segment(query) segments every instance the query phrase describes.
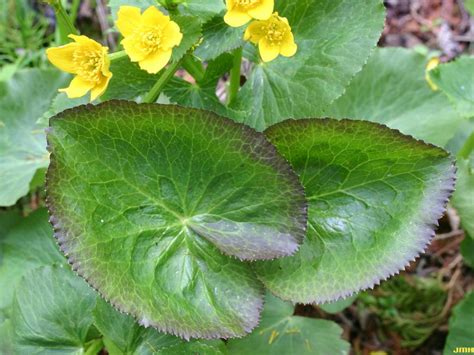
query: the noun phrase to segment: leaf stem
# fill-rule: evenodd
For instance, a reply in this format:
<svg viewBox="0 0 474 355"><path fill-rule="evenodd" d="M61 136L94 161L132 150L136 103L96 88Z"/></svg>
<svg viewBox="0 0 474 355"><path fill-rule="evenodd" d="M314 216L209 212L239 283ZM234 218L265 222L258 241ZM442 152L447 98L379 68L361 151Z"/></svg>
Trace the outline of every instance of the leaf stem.
<svg viewBox="0 0 474 355"><path fill-rule="evenodd" d="M183 68L198 82L202 80L204 76L205 70L201 63L197 58L192 55L186 55L183 61Z"/></svg>
<svg viewBox="0 0 474 355"><path fill-rule="evenodd" d="M143 103L152 103L156 102L156 101L164 87L173 76L178 69L181 64L183 60L181 60L176 62L169 65L161 75L155 84L143 99Z"/></svg>
<svg viewBox="0 0 474 355"><path fill-rule="evenodd" d="M232 103L235 99L238 93L240 87L241 67L242 55L243 49L240 47L234 51L233 66L230 73L230 82L228 98L228 105Z"/></svg>
<svg viewBox="0 0 474 355"><path fill-rule="evenodd" d="M56 19L59 30L61 42L67 42L67 36L70 34L78 35L79 33L75 27L71 19L62 5L61 0L57 0L51 3L56 15Z"/></svg>
<svg viewBox="0 0 474 355"><path fill-rule="evenodd" d="M78 11L80 3L80 0L72 0L72 3L70 12L70 16L72 23L76 23L75 22L77 18Z"/></svg>
<svg viewBox="0 0 474 355"><path fill-rule="evenodd" d="M123 51L119 51L112 53L111 52L108 56L111 62L112 61L117 60L126 56L127 56L125 50L121 50Z"/></svg>
<svg viewBox="0 0 474 355"><path fill-rule="evenodd" d="M101 349L102 351L102 349L104 345L102 339L95 339L86 344L85 343L86 347L85 355L94 355L98 354Z"/></svg>

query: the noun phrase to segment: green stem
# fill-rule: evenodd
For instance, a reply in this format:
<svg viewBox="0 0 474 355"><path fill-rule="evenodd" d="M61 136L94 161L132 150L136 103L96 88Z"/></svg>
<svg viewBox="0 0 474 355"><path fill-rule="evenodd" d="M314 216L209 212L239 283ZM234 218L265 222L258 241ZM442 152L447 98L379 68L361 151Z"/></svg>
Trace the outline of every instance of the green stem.
<svg viewBox="0 0 474 355"><path fill-rule="evenodd" d="M230 73L230 82L228 98L228 104L231 104L235 99L238 93L240 86L241 71L242 52L242 48L237 48L234 53L233 66Z"/></svg>
<svg viewBox="0 0 474 355"><path fill-rule="evenodd" d="M85 355L97 355L104 345L102 339L95 339L97 340L90 341L90 342L86 344L86 348Z"/></svg>
<svg viewBox="0 0 474 355"><path fill-rule="evenodd" d="M60 37L62 43L67 42L67 35L72 34L78 35L79 34L77 30L73 24L69 16L62 5L61 0L56 0L52 5L55 11L57 24L59 29Z"/></svg>
<svg viewBox="0 0 474 355"><path fill-rule="evenodd" d="M74 24L77 18L78 11L80 3L80 0L72 0L72 2L70 14L71 22Z"/></svg>
<svg viewBox="0 0 474 355"><path fill-rule="evenodd" d="M204 77L205 70L200 61L192 55L186 55L183 61L183 67L196 81L197 82L201 81Z"/></svg>
<svg viewBox="0 0 474 355"><path fill-rule="evenodd" d="M128 55L126 53L123 49L122 51L118 51L113 53L110 53L109 56L110 61L113 61L124 57Z"/></svg>
<svg viewBox="0 0 474 355"><path fill-rule="evenodd" d="M169 65L162 74L152 88L144 98L143 101L145 103L155 103L158 98L163 88L174 75L177 70L181 64L182 60L176 62Z"/></svg>

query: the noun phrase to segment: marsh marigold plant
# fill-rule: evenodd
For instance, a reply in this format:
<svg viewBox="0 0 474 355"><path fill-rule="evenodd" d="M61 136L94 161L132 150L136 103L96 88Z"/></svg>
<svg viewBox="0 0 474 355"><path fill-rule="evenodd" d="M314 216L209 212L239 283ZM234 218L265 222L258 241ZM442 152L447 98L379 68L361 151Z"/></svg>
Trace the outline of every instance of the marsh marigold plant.
<svg viewBox="0 0 474 355"><path fill-rule="evenodd" d="M271 17L266 20L253 21L246 30L244 35L244 39L252 42L258 45L260 54L263 61L268 62L274 60L280 54L286 57L291 57L296 53L297 47L288 20L284 17L280 17L276 11Z"/></svg>
<svg viewBox="0 0 474 355"><path fill-rule="evenodd" d="M112 76L110 69L110 61L108 57L108 48L93 40L85 36L71 35L68 36L75 41L66 45L47 49L46 53L49 60L55 66L64 71L75 75L68 88L58 90L61 92L65 92L69 98L76 98L84 96L90 91L91 93L91 102L104 93Z"/></svg>
<svg viewBox="0 0 474 355"><path fill-rule="evenodd" d="M235 27L239 27L244 25L253 19L262 20L266 20L272 15L274 7L274 0L226 0L227 13L224 17L224 21L230 26Z"/></svg>
<svg viewBox="0 0 474 355"><path fill-rule="evenodd" d="M121 43L132 62L138 62L140 68L152 74L156 73L166 66L170 59L172 54L172 49L180 44L183 36L177 23L171 20L170 17L165 15L155 7L151 6L142 13L138 7L128 6L121 6L118 13L118 18L116 25L124 38Z"/></svg>

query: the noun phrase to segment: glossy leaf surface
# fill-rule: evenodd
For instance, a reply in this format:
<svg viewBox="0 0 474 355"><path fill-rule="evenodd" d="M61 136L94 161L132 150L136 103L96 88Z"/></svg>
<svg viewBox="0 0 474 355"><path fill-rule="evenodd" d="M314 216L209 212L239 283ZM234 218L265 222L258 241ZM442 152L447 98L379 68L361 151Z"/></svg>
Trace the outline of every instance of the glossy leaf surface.
<svg viewBox="0 0 474 355"><path fill-rule="evenodd" d="M401 270L426 247L434 233L433 229L444 212L446 203L454 188L454 164L447 152L399 133L384 126L364 121L312 120L289 120L267 130L266 135L282 155L287 158L299 175L309 202L308 231L304 243L296 255L272 261L258 262L255 267L259 277L272 292L281 298L302 303L323 303L347 296L361 289L369 288Z"/></svg>
<svg viewBox="0 0 474 355"><path fill-rule="evenodd" d="M163 331L186 337L230 337L244 334L257 325L262 289L248 265L229 255L244 259L265 259L294 253L302 240L306 224L306 204L300 184L286 161L280 157L262 135L246 127L204 111L161 105L138 105L130 102L111 101L97 106L84 106L67 111L52 119L48 140L52 152L48 178L48 203L59 242L76 270L118 308L135 316L143 326L151 325Z"/></svg>

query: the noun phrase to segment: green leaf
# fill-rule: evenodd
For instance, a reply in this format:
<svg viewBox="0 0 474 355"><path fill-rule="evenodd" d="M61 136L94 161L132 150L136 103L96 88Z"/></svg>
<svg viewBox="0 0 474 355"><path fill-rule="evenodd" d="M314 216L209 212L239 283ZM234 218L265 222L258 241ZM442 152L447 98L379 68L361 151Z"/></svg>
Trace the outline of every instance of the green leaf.
<svg viewBox="0 0 474 355"><path fill-rule="evenodd" d="M245 123L259 130L288 118L298 118L313 117L342 94L352 78L364 65L376 44L383 29L385 11L381 0L356 1L350 0L317 0L299 1L281 0L276 2L276 9L281 16L287 17L292 28L298 48L296 55L290 58L281 57L269 63L256 64L247 82L242 88L238 97L237 108L248 111Z"/></svg>
<svg viewBox="0 0 474 355"><path fill-rule="evenodd" d="M164 93L169 97L170 101L188 107L205 109L216 113L225 117L231 118L237 121L243 120L245 113L225 106L221 103L216 95L216 87L219 79L222 75L230 70L233 62L231 54L224 54L209 63L203 79L193 84L177 77L173 78L164 89Z"/></svg>
<svg viewBox="0 0 474 355"><path fill-rule="evenodd" d="M194 16L199 16L200 20L204 22L217 14L221 12L225 9L224 1L220 0L185 0L183 1L179 0L175 2L181 2L178 8L181 13L188 14Z"/></svg>
<svg viewBox="0 0 474 355"><path fill-rule="evenodd" d="M461 219L461 223L463 228L471 238L474 238L474 220L473 216L474 212L474 150L472 150L468 158L459 157L457 161L457 186L451 202L456 209Z"/></svg>
<svg viewBox="0 0 474 355"><path fill-rule="evenodd" d="M169 355L183 355L194 354L217 355L222 355L227 354L227 350L224 344L221 340L211 340L207 341L181 342L176 345L161 349L156 354Z"/></svg>
<svg viewBox="0 0 474 355"><path fill-rule="evenodd" d="M6 211L1 211L0 214L0 243L2 243L2 241L8 234L12 227L14 227L21 219L21 217L19 213L13 210L8 210ZM0 254L0 266L1 264L1 255L3 254ZM0 253L1 251L2 250L0 246Z"/></svg>
<svg viewBox="0 0 474 355"><path fill-rule="evenodd" d="M202 60L205 61L214 59L226 52L229 52L243 45L244 43L243 39L244 27L236 28L231 27L225 23L222 16L216 16L207 23L203 25L203 41L195 51L194 54Z"/></svg>
<svg viewBox="0 0 474 355"><path fill-rule="evenodd" d="M425 79L425 67L428 59L417 52L401 48L379 48L372 56L362 71L353 80L342 97L337 100L328 108L319 113L319 117L362 119L385 124L404 133L437 145L444 146L456 132L463 119L451 105L448 99L441 93L432 91Z"/></svg>
<svg viewBox="0 0 474 355"><path fill-rule="evenodd" d="M17 72L8 82L0 82L0 206L9 206L15 204L18 199L28 193L30 182L38 169L47 167L49 162L46 150L46 142L43 126L36 123L48 108L58 88L64 86L66 76L55 70L29 69Z"/></svg>
<svg viewBox="0 0 474 355"><path fill-rule="evenodd" d="M92 311L95 307L97 295L84 281L67 268L48 266L30 271L22 280L17 288L12 320L15 333L15 346L18 354L28 354L49 353L55 351L64 354L84 354L87 342L98 336L93 324Z"/></svg>
<svg viewBox="0 0 474 355"><path fill-rule="evenodd" d="M63 111L70 108L89 103L89 99L88 95L78 98L72 99L68 98L65 93L57 93L52 101L50 106L48 110L43 114L43 116L38 119L37 124L44 126L44 127L48 126L49 120L50 118Z"/></svg>
<svg viewBox="0 0 474 355"><path fill-rule="evenodd" d="M145 71L140 69L137 63L132 63L128 56L112 61L110 69L114 76L109 85L106 92L102 97L103 100L118 99L127 99L132 100L142 96L148 92L151 89L158 79L161 73L154 75L150 74Z"/></svg>
<svg viewBox="0 0 474 355"><path fill-rule="evenodd" d="M345 298L339 300L334 302L326 303L319 305L320 308L326 312L332 314L338 313L342 311L348 307L352 305L357 298L357 294L354 294L353 296Z"/></svg>
<svg viewBox="0 0 474 355"><path fill-rule="evenodd" d="M449 321L449 331L444 350L444 354L452 354L456 352L469 352L467 351L455 351L456 348L465 348L470 349L472 346L472 341L474 338L474 327L472 326L472 322L474 315L474 292L467 293L463 300L453 308L451 317Z"/></svg>
<svg viewBox="0 0 474 355"><path fill-rule="evenodd" d="M474 0L465 0L464 2L464 6L471 16L474 16Z"/></svg>
<svg viewBox="0 0 474 355"><path fill-rule="evenodd" d="M34 212L26 218L19 219L16 225L11 227L9 231L5 236L0 238L0 250L3 250L0 265L0 309L7 309L11 304L16 286L25 273L40 266L56 264L68 264L60 252L53 237L53 231L48 221L47 211L43 208Z"/></svg>
<svg viewBox="0 0 474 355"><path fill-rule="evenodd" d="M190 16L183 16L172 16L172 20L176 22L179 25L180 29L183 34L183 38L179 46L173 49L172 56L171 60L175 62L181 59L186 53L190 48L197 44L202 34L201 31L201 24L198 18Z"/></svg>
<svg viewBox="0 0 474 355"><path fill-rule="evenodd" d="M181 342L180 339L169 335L163 334L152 328L145 328L137 324L135 320L130 316L122 314L114 309L107 303L103 300L99 299L93 312L94 320L94 324L105 338L104 342L110 355L131 354L140 354L140 355L156 353L159 348L167 347Z"/></svg>
<svg viewBox="0 0 474 355"><path fill-rule="evenodd" d="M52 119L48 139L52 153L48 177L48 203L59 242L78 272L119 309L132 314L143 325L152 325L160 330L186 337L229 337L243 335L256 325L261 304L261 287L249 265L222 253L245 259L260 259L292 254L303 238L306 222L305 202L302 189L291 169L262 135L246 127L204 111L154 104L137 104L124 101L110 101L96 106L84 106L68 111Z"/></svg>
<svg viewBox="0 0 474 355"><path fill-rule="evenodd" d="M474 57L470 56L461 56L452 62L440 65L429 72L430 77L433 82L440 90L446 94L456 107L461 115L467 117L474 117L474 82L472 74L474 71Z"/></svg>
<svg viewBox="0 0 474 355"><path fill-rule="evenodd" d="M158 3L156 0L109 0L108 3L108 7L110 8L112 16L114 23L117 19L117 14L121 6L132 6L139 7L142 11L146 10L149 6L154 6L159 8ZM162 8L159 9L162 10Z"/></svg>
<svg viewBox="0 0 474 355"><path fill-rule="evenodd" d="M0 321L0 354L6 354L4 355L14 354L14 345L12 340L13 336L13 330L10 319L6 319L8 320Z"/></svg>
<svg viewBox="0 0 474 355"><path fill-rule="evenodd" d="M463 258L463 263L470 267L474 269L474 238L470 238L466 235L460 246L460 251Z"/></svg>
<svg viewBox="0 0 474 355"><path fill-rule="evenodd" d="M425 248L434 234L433 228L445 210L445 205L454 187L454 165L449 155L441 149L413 139L381 125L365 121L308 119L286 121L267 130L266 135L299 174L309 202L307 235L298 253L291 257L256 263L256 270L264 285L276 295L284 299L302 303L323 303L347 296L362 289L368 288L401 270Z"/></svg>
<svg viewBox="0 0 474 355"><path fill-rule="evenodd" d="M307 318L293 315L294 308L291 304L284 302L273 296L267 295L261 322L258 328L250 335L242 339L233 339L228 342L229 353L232 355L243 354L275 355L296 354L310 354L315 355L338 354L347 354L349 351L349 344L341 338L342 330L336 323L326 320Z"/></svg>

